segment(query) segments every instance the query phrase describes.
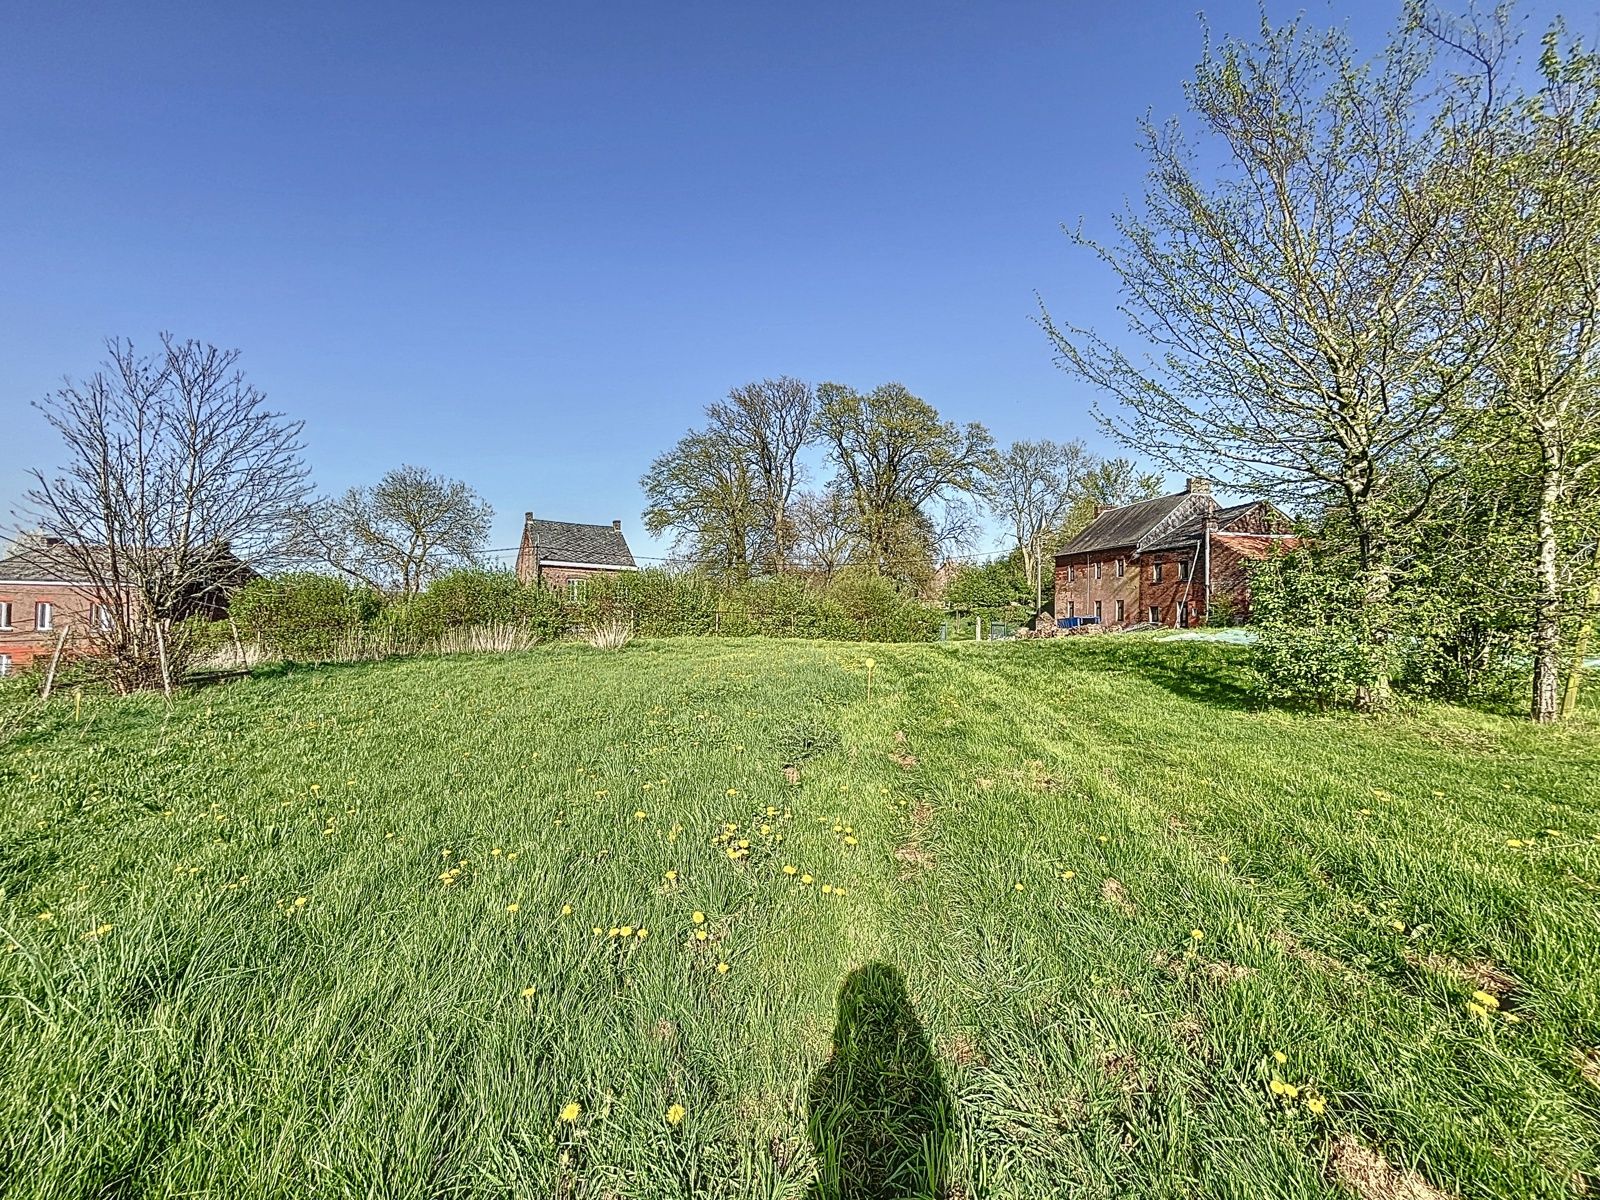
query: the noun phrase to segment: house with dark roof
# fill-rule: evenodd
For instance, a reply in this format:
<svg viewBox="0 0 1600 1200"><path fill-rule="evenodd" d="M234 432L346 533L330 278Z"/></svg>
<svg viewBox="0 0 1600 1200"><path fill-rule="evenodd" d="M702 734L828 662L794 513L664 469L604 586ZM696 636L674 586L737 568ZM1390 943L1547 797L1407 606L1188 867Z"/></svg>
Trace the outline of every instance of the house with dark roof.
<svg viewBox="0 0 1600 1200"><path fill-rule="evenodd" d="M1288 519L1273 504L1259 501L1224 507L1215 502L1209 480L1192 478L1183 492L1122 506L1097 508L1093 520L1055 554L1055 614L1058 622L1095 621L1108 625L1147 623L1176 627L1195 626L1224 615L1233 622L1247 621L1250 613L1249 565L1294 542Z"/></svg>
<svg viewBox="0 0 1600 1200"><path fill-rule="evenodd" d="M638 569L621 529L621 520L615 520L609 525L601 525L536 519L532 512L527 512L516 564L517 578L525 584L539 583L577 598L581 595L583 581L597 575L610 575Z"/></svg>
<svg viewBox="0 0 1600 1200"><path fill-rule="evenodd" d="M132 594L110 595L100 584L110 576L105 548L90 547L89 564L95 571L86 570L85 556L74 552L58 539L31 535L18 542L6 556L0 558L0 676L28 666L37 658L49 656L65 629L65 645L76 652L114 629L116 610L131 612ZM189 589L172 614L176 619L200 615L213 620L226 616L229 595L256 574L224 547L211 556L201 582Z"/></svg>

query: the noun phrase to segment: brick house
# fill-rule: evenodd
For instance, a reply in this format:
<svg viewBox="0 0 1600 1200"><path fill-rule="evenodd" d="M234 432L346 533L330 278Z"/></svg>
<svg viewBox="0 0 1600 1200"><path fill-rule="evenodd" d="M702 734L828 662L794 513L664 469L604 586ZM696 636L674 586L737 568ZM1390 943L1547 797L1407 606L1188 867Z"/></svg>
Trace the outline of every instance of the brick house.
<svg viewBox="0 0 1600 1200"><path fill-rule="evenodd" d="M517 578L524 584L539 583L579 599L584 579L598 575L609 575L638 569L621 529L621 520L614 520L609 526L535 519L533 512L527 512L516 563Z"/></svg>
<svg viewBox="0 0 1600 1200"><path fill-rule="evenodd" d="M63 628L69 629L68 638L73 645L85 639L93 628L110 629L112 618L109 599L96 594L81 567L52 540L18 546L10 555L0 559L0 676L30 666L36 657L49 657Z"/></svg>
<svg viewBox="0 0 1600 1200"><path fill-rule="evenodd" d="M1142 623L1181 627L1205 624L1215 611L1238 623L1249 619L1250 599L1247 566L1294 542L1285 515L1264 500L1222 508L1213 498L1210 481L1192 478L1183 492L1119 507L1097 510L1094 520L1055 554L1055 614L1058 621L1096 620L1109 626Z"/></svg>
<svg viewBox="0 0 1600 1200"><path fill-rule="evenodd" d="M115 605L131 603L128 593L117 599L100 593L80 562L57 539L29 537L0 560L0 676L24 668L52 654L61 630L68 629L66 648L80 651L95 633L112 630ZM206 582L193 588L174 614L177 618L201 616L214 620L225 617L230 593L256 576L254 572L225 548L213 558Z"/></svg>

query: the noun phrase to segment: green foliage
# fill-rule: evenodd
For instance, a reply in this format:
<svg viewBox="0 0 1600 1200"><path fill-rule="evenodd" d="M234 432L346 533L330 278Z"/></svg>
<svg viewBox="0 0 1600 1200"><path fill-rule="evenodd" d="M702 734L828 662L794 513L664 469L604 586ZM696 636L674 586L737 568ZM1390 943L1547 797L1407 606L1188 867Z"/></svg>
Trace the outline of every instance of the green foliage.
<svg viewBox="0 0 1600 1200"><path fill-rule="evenodd" d="M1022 606L1031 609L1034 598L1034 589L1025 575L1021 551L980 566L963 566L946 589L943 599L948 607L963 612L979 611L988 612ZM1053 590L1053 583L1046 590Z"/></svg>
<svg viewBox="0 0 1600 1200"><path fill-rule="evenodd" d="M1359 586L1344 562L1330 562L1302 547L1260 563L1251 575L1255 630L1254 667L1259 688L1266 696L1327 706L1356 704L1361 691L1391 677L1395 667L1393 645L1384 639L1374 608L1364 604Z"/></svg>
<svg viewBox="0 0 1600 1200"><path fill-rule="evenodd" d="M245 636L261 645L268 653L294 660L325 660L336 656L343 642L377 615L381 602L375 593L330 576L312 573L297 573L273 578L258 578L239 590L231 599L229 611Z"/></svg>
<svg viewBox="0 0 1600 1200"><path fill-rule="evenodd" d="M397 629L403 629L420 642L435 640L451 630L475 627L511 625L526 628L541 638L557 637L563 626L562 602L547 588L523 586L512 571L501 570L464 569L451 572L430 583L422 594L389 610Z"/></svg>

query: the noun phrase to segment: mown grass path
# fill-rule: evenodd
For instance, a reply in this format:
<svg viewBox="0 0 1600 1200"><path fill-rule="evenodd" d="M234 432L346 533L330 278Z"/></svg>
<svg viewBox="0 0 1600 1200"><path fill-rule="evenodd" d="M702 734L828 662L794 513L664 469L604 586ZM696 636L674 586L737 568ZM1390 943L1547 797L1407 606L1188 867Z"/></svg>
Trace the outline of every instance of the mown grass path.
<svg viewBox="0 0 1600 1200"><path fill-rule="evenodd" d="M1225 650L1109 638L1096 643L953 647L690 641L289 671L184 697L169 714L154 700L66 702L0 751L0 1119L0 1178L14 1195L799 1196L854 1172L873 1194L1140 1196L1337 1194L1343 1138L1462 1196L1569 1196L1600 1178L1600 727L1551 732L1463 710L1435 709L1385 722L1251 710Z"/></svg>

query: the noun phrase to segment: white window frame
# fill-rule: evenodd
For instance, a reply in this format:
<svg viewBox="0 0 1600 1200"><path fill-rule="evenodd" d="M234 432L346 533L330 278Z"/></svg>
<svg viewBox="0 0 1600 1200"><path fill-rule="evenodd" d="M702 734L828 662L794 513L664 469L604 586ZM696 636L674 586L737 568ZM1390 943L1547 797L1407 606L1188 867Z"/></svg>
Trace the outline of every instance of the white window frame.
<svg viewBox="0 0 1600 1200"><path fill-rule="evenodd" d="M37 601L35 607L35 630L40 631L52 631L54 627L53 619L54 615L54 604L47 601Z"/></svg>
<svg viewBox="0 0 1600 1200"><path fill-rule="evenodd" d="M1067 567L1067 581L1070 583L1075 581L1075 566L1070 564Z"/></svg>
<svg viewBox="0 0 1600 1200"><path fill-rule="evenodd" d="M1116 559L1115 573L1118 578L1124 577L1126 564L1123 558Z"/></svg>
<svg viewBox="0 0 1600 1200"><path fill-rule="evenodd" d="M0 630L10 630L13 628L12 623L12 601L0 601Z"/></svg>
<svg viewBox="0 0 1600 1200"><path fill-rule="evenodd" d="M10 654L0 653L0 678L11 674L12 660Z"/></svg>
<svg viewBox="0 0 1600 1200"><path fill-rule="evenodd" d="M1075 602L1069 599L1067 602L1067 611L1065 615L1070 618L1075 617Z"/></svg>
<svg viewBox="0 0 1600 1200"><path fill-rule="evenodd" d="M586 591L586 581L581 575L567 578L566 584L567 598L570 602L580 603L584 600Z"/></svg>
<svg viewBox="0 0 1600 1200"><path fill-rule="evenodd" d="M99 631L104 632L110 631L113 627L113 621L110 606L96 603L91 606L91 621L94 628Z"/></svg>
<svg viewBox="0 0 1600 1200"><path fill-rule="evenodd" d="M1125 622L1125 602L1122 598L1115 601L1115 619L1116 623L1121 624Z"/></svg>
<svg viewBox="0 0 1600 1200"><path fill-rule="evenodd" d="M1160 607L1157 605L1151 605L1149 608L1149 618L1151 623L1159 625L1161 622Z"/></svg>
<svg viewBox="0 0 1600 1200"><path fill-rule="evenodd" d="M1096 600L1094 603L1095 609L1095 620L1100 623L1103 619L1103 601Z"/></svg>
<svg viewBox="0 0 1600 1200"><path fill-rule="evenodd" d="M1157 560L1152 565L1152 582L1163 582L1163 572L1164 562Z"/></svg>
<svg viewBox="0 0 1600 1200"><path fill-rule="evenodd" d="M1103 563L1097 560L1094 564L1094 577L1097 581L1102 578L1102 573Z"/></svg>

